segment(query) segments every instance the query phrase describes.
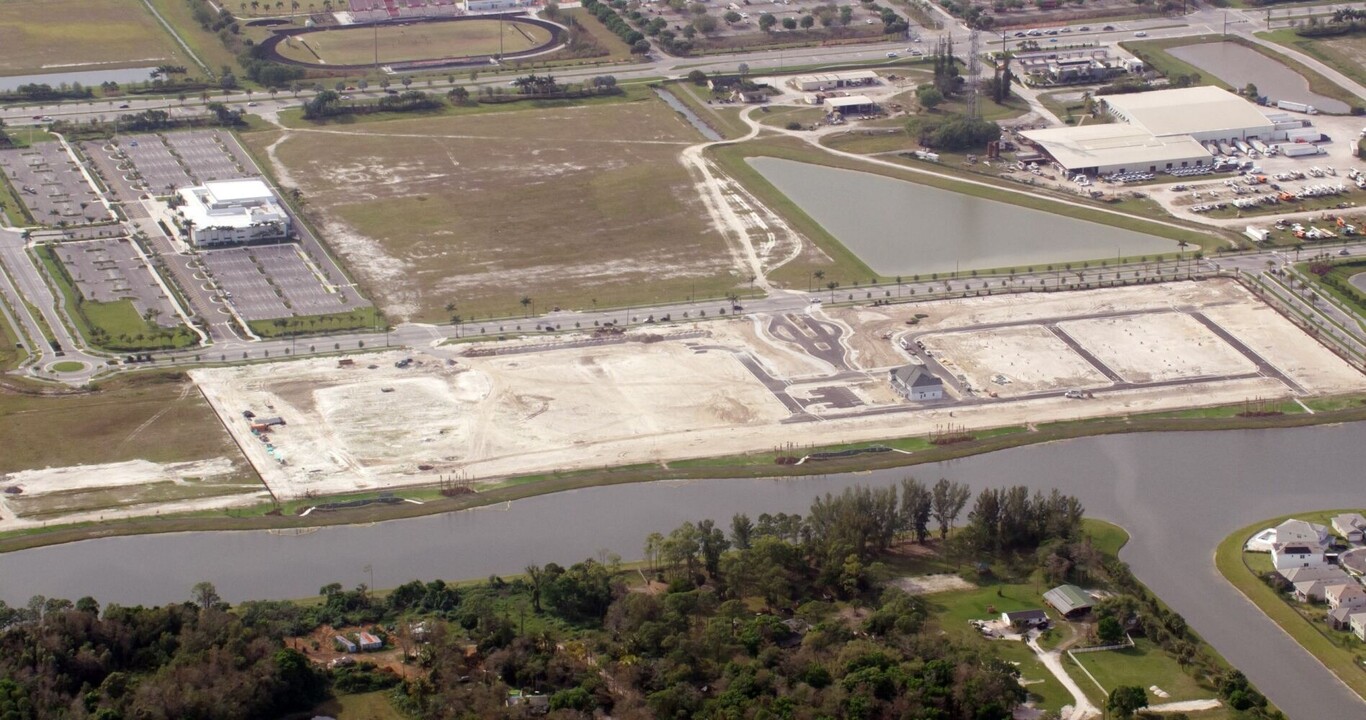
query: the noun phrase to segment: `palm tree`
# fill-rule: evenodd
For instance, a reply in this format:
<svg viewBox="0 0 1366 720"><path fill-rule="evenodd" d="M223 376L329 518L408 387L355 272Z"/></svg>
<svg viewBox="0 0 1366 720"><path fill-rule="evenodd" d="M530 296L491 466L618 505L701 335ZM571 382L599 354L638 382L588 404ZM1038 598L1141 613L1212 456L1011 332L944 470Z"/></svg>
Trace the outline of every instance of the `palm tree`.
<svg viewBox="0 0 1366 720"><path fill-rule="evenodd" d="M824 279L826 273L822 270L819 269L813 272L812 276L817 283ZM812 286L809 280L808 287L809 292Z"/></svg>
<svg viewBox="0 0 1366 720"><path fill-rule="evenodd" d="M540 613L541 609L540 600L544 577L543 569L538 566L533 564L525 567L525 572L528 578L531 590L533 609L534 613Z"/></svg>
<svg viewBox="0 0 1366 720"><path fill-rule="evenodd" d="M528 318L534 311L534 301L528 296L524 296L520 298L520 303L526 311ZM526 309L530 307L530 311Z"/></svg>
<svg viewBox="0 0 1366 720"><path fill-rule="evenodd" d="M829 289L831 296L831 302L834 303L834 290L841 286L840 285L839 282L832 280L826 284L827 289Z"/></svg>

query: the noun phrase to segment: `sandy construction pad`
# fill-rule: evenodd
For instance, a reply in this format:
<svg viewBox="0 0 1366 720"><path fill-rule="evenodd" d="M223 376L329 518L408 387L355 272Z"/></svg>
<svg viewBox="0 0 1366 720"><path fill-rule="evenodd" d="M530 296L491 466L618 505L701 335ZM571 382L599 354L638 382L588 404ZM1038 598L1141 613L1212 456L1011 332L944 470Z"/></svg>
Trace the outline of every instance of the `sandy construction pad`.
<svg viewBox="0 0 1366 720"><path fill-rule="evenodd" d="M911 595L920 595L952 591L970 590L975 589L975 585L954 574L933 574L927 575L898 578L890 583Z"/></svg>
<svg viewBox="0 0 1366 720"><path fill-rule="evenodd" d="M1062 322L1057 326L1096 356L1103 364L1130 382L1143 383L1202 377L1237 375L1256 371L1256 365L1192 317L1183 313L1167 312Z"/></svg>
<svg viewBox="0 0 1366 720"><path fill-rule="evenodd" d="M711 349L702 352L682 342L604 346L502 356L461 358L451 363L423 355L408 369L394 367L402 353L369 354L347 369L323 360L195 371L193 375L275 493L284 498L433 482L486 461L560 452L597 458L597 466L623 462L624 453L600 454L593 446L637 439L646 449L680 434L710 429L775 423L789 413L727 350ZM257 437L241 414L245 410L283 418L286 424Z"/></svg>
<svg viewBox="0 0 1366 720"><path fill-rule="evenodd" d="M1000 397L1016 397L1034 392L1076 388L1099 388L1110 384L1107 378L1046 327L1039 325L1024 325L988 330L926 335L919 338L928 350L948 369L966 378L968 384L976 390L996 392Z"/></svg>
<svg viewBox="0 0 1366 720"><path fill-rule="evenodd" d="M60 492L139 485L161 482L209 481L229 477L239 469L229 458L215 458L210 460L174 463L158 463L142 460L94 465L83 465L22 471L0 476L0 487L18 486L27 497Z"/></svg>
<svg viewBox="0 0 1366 720"><path fill-rule="evenodd" d="M1366 377L1321 344L1307 337L1305 333L1267 305L1250 303L1210 307L1203 311L1208 318L1241 340L1252 351L1297 382L1309 392L1329 394L1359 390L1366 382Z"/></svg>

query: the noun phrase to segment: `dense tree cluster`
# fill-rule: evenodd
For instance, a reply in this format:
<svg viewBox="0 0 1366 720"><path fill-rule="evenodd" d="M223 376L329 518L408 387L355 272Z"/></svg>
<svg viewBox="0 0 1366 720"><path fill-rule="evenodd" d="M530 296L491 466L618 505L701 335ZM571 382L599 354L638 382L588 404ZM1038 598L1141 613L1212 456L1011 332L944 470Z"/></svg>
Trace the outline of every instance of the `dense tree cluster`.
<svg viewBox="0 0 1366 720"><path fill-rule="evenodd" d="M438 95L415 90L407 90L384 95L375 100L362 100L346 99L334 90L324 90L317 93L303 105L304 118L315 120L344 115L369 114L383 112L411 112L437 110L444 107L445 103Z"/></svg>
<svg viewBox="0 0 1366 720"><path fill-rule="evenodd" d="M619 37L628 45L632 47L632 52L648 52L649 46L647 41L642 51L635 46L646 38L644 34L632 28L612 6L597 0L583 0L581 5L591 13L610 30Z"/></svg>
<svg viewBox="0 0 1366 720"><path fill-rule="evenodd" d="M907 124L907 131L920 144L927 147L948 151L965 151L984 148L987 143L999 139L1001 134L1000 126L996 122L959 114L952 114L940 116L921 116L912 118Z"/></svg>

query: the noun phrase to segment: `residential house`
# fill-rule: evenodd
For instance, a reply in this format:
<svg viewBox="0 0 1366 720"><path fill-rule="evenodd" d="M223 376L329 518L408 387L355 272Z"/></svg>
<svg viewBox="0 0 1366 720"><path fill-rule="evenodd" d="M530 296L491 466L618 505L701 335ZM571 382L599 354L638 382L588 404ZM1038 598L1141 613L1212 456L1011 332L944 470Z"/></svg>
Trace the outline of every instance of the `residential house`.
<svg viewBox="0 0 1366 720"><path fill-rule="evenodd" d="M1332 528L1350 543L1355 544L1362 543L1366 536L1366 519L1359 513L1343 513L1334 517L1332 521Z"/></svg>
<svg viewBox="0 0 1366 720"><path fill-rule="evenodd" d="M1304 582L1316 580L1321 580L1329 584L1337 584L1346 583L1351 580L1350 576L1340 568L1327 565L1310 567L1298 567L1283 569L1278 572L1285 580L1293 585Z"/></svg>
<svg viewBox="0 0 1366 720"><path fill-rule="evenodd" d="M911 364L890 370L889 377L892 388L900 395L908 400L919 401L938 400L944 398L943 387L943 381L928 370L924 365L916 364Z"/></svg>
<svg viewBox="0 0 1366 720"><path fill-rule="evenodd" d="M1274 542L1283 544L1295 542L1302 543L1312 543L1322 547L1327 547L1331 542L1330 530L1325 526L1291 518L1276 527L1276 534Z"/></svg>
<svg viewBox="0 0 1366 720"><path fill-rule="evenodd" d="M1045 626L1050 622L1045 610L1039 609L1011 612L1002 612L1001 621L1013 628L1025 629Z"/></svg>
<svg viewBox="0 0 1366 720"><path fill-rule="evenodd" d="M1359 639L1366 640L1366 612L1357 612L1349 616L1349 628Z"/></svg>
<svg viewBox="0 0 1366 720"><path fill-rule="evenodd" d="M1312 542L1278 542L1273 545L1271 554L1273 565L1278 571L1296 567L1311 567L1322 566L1326 564L1323 547Z"/></svg>
<svg viewBox="0 0 1366 720"><path fill-rule="evenodd" d="M334 641L340 651L348 653L356 653L358 650L356 643L341 635L334 636Z"/></svg>
<svg viewBox="0 0 1366 720"><path fill-rule="evenodd" d="M1323 580L1309 580L1293 584L1293 595L1296 600L1300 602L1321 602L1325 601L1325 591L1331 581L1326 582Z"/></svg>
<svg viewBox="0 0 1366 720"><path fill-rule="evenodd" d="M1086 614L1093 607L1094 599L1091 595L1080 588L1073 585L1062 585L1044 593L1044 600L1065 617L1071 618Z"/></svg>
<svg viewBox="0 0 1366 720"><path fill-rule="evenodd" d="M1331 585L1324 589L1324 596L1331 610L1335 610L1341 607L1352 607L1366 610L1366 592L1359 583L1353 580L1345 584Z"/></svg>
<svg viewBox="0 0 1366 720"><path fill-rule="evenodd" d="M357 636L360 650L366 652L373 652L382 649L383 645L382 641L376 636L367 632L360 632Z"/></svg>
<svg viewBox="0 0 1366 720"><path fill-rule="evenodd" d="M1351 574L1358 577L1366 576L1366 548L1353 548L1342 553L1338 558L1338 564L1342 569Z"/></svg>
<svg viewBox="0 0 1366 720"><path fill-rule="evenodd" d="M1364 612L1359 608L1355 608L1344 606L1328 612L1327 620L1328 624L1335 630L1351 630L1350 619L1352 615Z"/></svg>

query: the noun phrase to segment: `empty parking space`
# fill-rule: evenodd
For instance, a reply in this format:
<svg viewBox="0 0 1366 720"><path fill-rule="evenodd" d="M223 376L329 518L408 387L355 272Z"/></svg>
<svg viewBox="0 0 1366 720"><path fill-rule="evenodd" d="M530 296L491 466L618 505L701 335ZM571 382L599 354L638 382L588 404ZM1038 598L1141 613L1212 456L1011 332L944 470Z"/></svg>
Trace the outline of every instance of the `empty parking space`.
<svg viewBox="0 0 1366 720"><path fill-rule="evenodd" d="M238 314L248 321L281 319L299 316L325 315L345 312L368 306L368 302L347 288L336 288L326 283L317 267L303 255L298 244L281 244L205 251L200 254L209 278L231 303Z"/></svg>
<svg viewBox="0 0 1366 720"><path fill-rule="evenodd" d="M0 167L29 211L36 223L47 225L82 224L109 220L110 216L102 204L95 189L86 180L76 163L58 142L35 143L31 148L0 151Z"/></svg>
<svg viewBox="0 0 1366 720"><path fill-rule="evenodd" d="M195 131L191 132L169 134L165 138L165 143L189 170L190 175L199 183L222 180L239 179L248 176L245 165L226 147L218 132L214 131Z"/></svg>
<svg viewBox="0 0 1366 720"><path fill-rule="evenodd" d="M69 242L54 245L54 250L85 301L102 303L130 300L140 316L145 316L152 309L156 324L170 328L180 323L171 303L155 280L152 272L127 238Z"/></svg>
<svg viewBox="0 0 1366 720"><path fill-rule="evenodd" d="M119 143L114 158L127 161L118 168L131 180L140 180L140 189L160 195L168 194L175 189L194 184L192 178L158 135L127 136Z"/></svg>

